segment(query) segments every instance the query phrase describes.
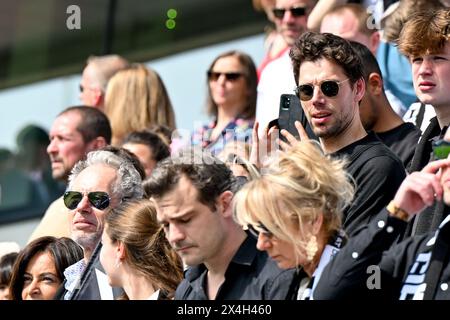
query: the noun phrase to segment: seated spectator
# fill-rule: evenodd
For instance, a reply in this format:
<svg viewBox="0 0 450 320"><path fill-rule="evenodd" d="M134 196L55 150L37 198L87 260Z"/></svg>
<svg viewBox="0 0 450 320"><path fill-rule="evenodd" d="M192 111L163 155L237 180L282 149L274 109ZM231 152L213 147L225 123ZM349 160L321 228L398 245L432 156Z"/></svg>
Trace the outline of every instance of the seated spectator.
<svg viewBox="0 0 450 320"><path fill-rule="evenodd" d="M297 268L297 274L290 286L289 299L305 300L310 298L324 267L345 242L345 235L341 228L341 217L344 207L348 205L353 197L354 189L344 168L345 162L324 156L317 143L310 141L302 141L285 153L281 154L278 160L271 163L265 174L247 183L236 195L234 201L236 220L243 226L254 232L258 239L257 248L267 253L282 269Z"/></svg>
<svg viewBox="0 0 450 320"><path fill-rule="evenodd" d="M126 206L118 207L107 214L102 239L102 247L100 255L100 260L107 274L111 286L123 288L129 300L145 300L172 299L178 284L183 280L183 266L180 258L170 245L165 236L164 231L157 222L154 204L148 200L129 202Z"/></svg>
<svg viewBox="0 0 450 320"><path fill-rule="evenodd" d="M159 75L153 69L149 68L142 64L135 64L130 67L116 73L110 80L106 91L105 104L105 113L108 117L110 121L112 130L112 145L120 145L125 136L134 131L139 131L147 129L153 125L163 125L167 126L171 129L175 129L175 116L171 102L164 84Z"/></svg>
<svg viewBox="0 0 450 320"><path fill-rule="evenodd" d="M0 258L0 300L10 300L11 296L10 295L10 285L13 265L17 258L18 254L17 252L12 252L5 255Z"/></svg>
<svg viewBox="0 0 450 320"><path fill-rule="evenodd" d="M265 27L265 39L264 43L265 53L263 58L260 64L257 69L258 79L264 67L272 61L278 58L288 49L288 45L281 33L280 34L279 28L275 22L275 16L273 12L275 6L276 0L252 0L253 7L257 11L264 11L270 24Z"/></svg>
<svg viewBox="0 0 450 320"><path fill-rule="evenodd" d="M64 269L83 258L83 250L78 244L69 238L42 237L36 239L28 244L25 248L21 250L14 265L10 288L11 296L12 300L51 300L64 279Z"/></svg>
<svg viewBox="0 0 450 320"><path fill-rule="evenodd" d="M124 139L122 147L135 154L138 158L145 170L146 177L150 176L153 169L157 163L170 155L170 149L168 145L163 141L159 135L148 130L138 131L132 132Z"/></svg>
<svg viewBox="0 0 450 320"><path fill-rule="evenodd" d="M86 160L80 161L75 165L69 178L70 183L64 195L64 203L69 210L68 214L71 228L71 236L83 249L83 258L71 265L64 272L65 280L55 298L67 300L111 300L124 292L121 288L111 288L108 283L106 275L99 261L99 253L101 249L101 240L106 212L131 199L142 198L143 192L141 184L145 172L136 156L125 149L108 146L101 150L94 151L89 153Z"/></svg>
<svg viewBox="0 0 450 320"><path fill-rule="evenodd" d="M265 252L257 252L256 247L256 239L246 232L233 220L232 209L232 199L237 186L234 176L224 163L206 151L190 148L183 151L181 155L165 159L158 164L150 178L145 181L145 192L155 200L158 220L163 226L168 241L188 267L185 273L185 277L178 287L175 296L176 300L238 300L242 299L259 300L274 300L285 299L288 289L285 284L292 282L293 270L280 270Z"/></svg>
<svg viewBox="0 0 450 320"><path fill-rule="evenodd" d="M448 300L450 296L448 286L450 279L449 248L450 216L447 211L444 219L436 230L431 230L421 235L409 237L401 243L395 244L397 238L407 226L408 221L425 208L441 202L450 205L450 156L450 131L447 131L443 140L434 141L434 157L440 160L431 162L419 172L414 172L408 175L387 207L380 212L376 219L358 232L326 267L316 289L314 298L320 299L371 300Z"/></svg>
<svg viewBox="0 0 450 320"><path fill-rule="evenodd" d="M242 52L234 51L230 51L222 54L215 58L210 67L207 73L208 85L207 108L208 114L214 118L210 123L196 129L192 135L192 144L207 148L215 155L219 154L226 144L233 141L238 141L249 142L251 138L251 132L255 115L256 105L256 90L257 80L256 69L251 57Z"/></svg>
<svg viewBox="0 0 450 320"><path fill-rule="evenodd" d="M389 102L383 87L383 78L378 64L374 56L365 45L357 42L350 41L353 48L359 55L363 64L363 72L366 88L364 96L360 104L360 115L362 123L366 131L374 131L383 143L387 145L396 156L402 161L405 168L408 168L414 154L415 148L422 132L412 123L405 123L394 111Z"/></svg>
<svg viewBox="0 0 450 320"><path fill-rule="evenodd" d="M119 55L106 55L104 56L92 56L87 59L85 68L83 70L81 81L79 87L80 93L79 98L84 105L96 108L104 112L105 93L109 79L118 71L123 69L129 66L129 62Z"/></svg>

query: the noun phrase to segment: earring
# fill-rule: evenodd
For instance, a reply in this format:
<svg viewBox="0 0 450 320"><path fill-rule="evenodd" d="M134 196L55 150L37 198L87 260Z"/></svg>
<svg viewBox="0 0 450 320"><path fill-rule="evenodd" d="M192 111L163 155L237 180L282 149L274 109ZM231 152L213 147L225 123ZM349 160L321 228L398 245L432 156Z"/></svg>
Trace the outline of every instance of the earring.
<svg viewBox="0 0 450 320"><path fill-rule="evenodd" d="M309 240L306 246L307 259L309 262L312 261L318 249L318 247L317 240L315 235L312 235Z"/></svg>
<svg viewBox="0 0 450 320"><path fill-rule="evenodd" d="M115 264L115 268L119 268L122 263L119 258L117 258Z"/></svg>

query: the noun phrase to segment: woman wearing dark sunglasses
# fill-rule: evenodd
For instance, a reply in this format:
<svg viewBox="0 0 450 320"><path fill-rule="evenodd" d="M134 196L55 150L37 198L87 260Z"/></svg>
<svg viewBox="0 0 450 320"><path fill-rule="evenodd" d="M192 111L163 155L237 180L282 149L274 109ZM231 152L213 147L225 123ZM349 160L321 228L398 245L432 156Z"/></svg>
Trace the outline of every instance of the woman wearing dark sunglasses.
<svg viewBox="0 0 450 320"><path fill-rule="evenodd" d="M290 286L290 293L287 299L309 300L324 267L345 242L345 236L341 229L341 216L344 208L352 200L354 190L348 174L344 170L345 162L324 156L315 141L302 141L286 153L282 153L279 159L268 167L267 173L258 178L247 183L235 196L235 210L237 221L258 237L257 248L265 251L277 262L279 267L284 269L297 268L297 276Z"/></svg>
<svg viewBox="0 0 450 320"><path fill-rule="evenodd" d="M256 105L256 90L257 80L256 69L253 61L250 56L242 52L236 51L229 51L218 56L212 63L207 73L208 94L207 101L207 113L214 118L211 122L194 131L192 135L192 144L197 145L210 149L211 152L216 155L221 152L227 143L233 141L237 141L248 142L251 137L251 132L255 115Z"/></svg>

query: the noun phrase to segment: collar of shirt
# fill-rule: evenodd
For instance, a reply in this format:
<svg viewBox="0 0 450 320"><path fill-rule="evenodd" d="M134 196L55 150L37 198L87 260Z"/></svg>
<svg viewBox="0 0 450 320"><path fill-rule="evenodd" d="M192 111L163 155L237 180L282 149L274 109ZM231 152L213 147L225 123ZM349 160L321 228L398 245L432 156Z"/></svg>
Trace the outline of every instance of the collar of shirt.
<svg viewBox="0 0 450 320"><path fill-rule="evenodd" d="M64 272L63 272L66 279L65 285L65 289L69 291L69 292L73 292L77 285L82 274L86 267L86 263L85 263L84 259L83 259L66 268Z"/></svg>
<svg viewBox="0 0 450 320"><path fill-rule="evenodd" d="M158 300L160 291L159 289L157 290L149 296L150 297L146 299L148 300Z"/></svg>

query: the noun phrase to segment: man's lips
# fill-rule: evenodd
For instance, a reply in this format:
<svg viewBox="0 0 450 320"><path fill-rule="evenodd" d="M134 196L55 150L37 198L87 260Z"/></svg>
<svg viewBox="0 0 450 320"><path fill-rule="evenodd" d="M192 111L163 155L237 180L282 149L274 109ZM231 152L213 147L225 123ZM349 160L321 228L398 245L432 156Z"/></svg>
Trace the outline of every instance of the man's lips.
<svg viewBox="0 0 450 320"><path fill-rule="evenodd" d="M183 246L185 247L177 248L176 251L182 253L183 253L192 248L192 246Z"/></svg>
<svg viewBox="0 0 450 320"><path fill-rule="evenodd" d="M76 220L75 222L74 220L74 225L78 227L87 227L94 226L96 225L91 222L87 220Z"/></svg>
<svg viewBox="0 0 450 320"><path fill-rule="evenodd" d="M319 112L321 113L316 113L312 114L311 119L314 123L319 124L321 124L327 122L332 114L333 113L327 112Z"/></svg>
<svg viewBox="0 0 450 320"><path fill-rule="evenodd" d="M419 88L423 91L427 91L433 89L436 85L435 83L428 81L421 81L419 84Z"/></svg>

